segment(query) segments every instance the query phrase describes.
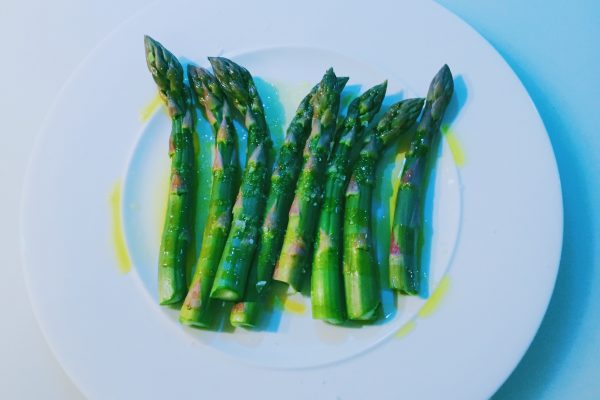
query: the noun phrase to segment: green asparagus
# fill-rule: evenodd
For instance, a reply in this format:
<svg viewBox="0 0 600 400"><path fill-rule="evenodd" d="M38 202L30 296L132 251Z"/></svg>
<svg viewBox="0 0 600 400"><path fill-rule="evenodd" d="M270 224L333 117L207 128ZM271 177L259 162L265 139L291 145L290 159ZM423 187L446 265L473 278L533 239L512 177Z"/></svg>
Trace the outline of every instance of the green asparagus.
<svg viewBox="0 0 600 400"><path fill-rule="evenodd" d="M259 238L259 230L261 225L268 187L270 170L269 153L271 149L271 141L266 122L263 107L251 75L246 69L224 58L209 58L216 76L227 97L245 118L245 125L248 131L248 156L238 196L233 208L233 221L217 271L209 297L237 302L243 298L248 275Z"/></svg>
<svg viewBox="0 0 600 400"><path fill-rule="evenodd" d="M260 313L261 310L267 297L267 291L258 292L256 287L257 277L256 258L254 263L251 267L247 281L243 300L235 303L232 308L230 314L230 324L235 327L254 328L258 325Z"/></svg>
<svg viewBox="0 0 600 400"><path fill-rule="evenodd" d="M377 265L372 245L371 218L372 193L375 179L376 167L379 158L384 149L413 126L423 106L423 99L410 99L399 102L390 108L375 127L366 136L367 143L360 152L346 191L344 231L344 250L343 269L345 296L348 316L350 320L369 321L376 317L380 301L378 280Z"/></svg>
<svg viewBox="0 0 600 400"><path fill-rule="evenodd" d="M204 113L213 130L215 137L212 187L207 221L204 230L201 249L196 268L189 290L180 312L180 321L187 325L206 328L213 326L215 309L219 302L209 298L214 279L223 251L231 225L232 209L237 191L240 169L237 153L236 134L228 104L219 84L209 71L202 68L188 65L188 80Z"/></svg>
<svg viewBox="0 0 600 400"><path fill-rule="evenodd" d="M273 270L281 249L288 220L288 214L294 195L294 191L302 165L302 151L310 132L313 108L311 101L318 88L317 84L301 102L288 128L284 142L280 149L271 180L271 186L266 208L267 212L263 224L257 255L248 280L244 300L233 307L231 312L230 323L235 326L240 326L248 328L256 327L265 295L265 289L272 279ZM349 78L337 78L338 82L337 89L340 94Z"/></svg>
<svg viewBox="0 0 600 400"><path fill-rule="evenodd" d="M335 131L337 115L339 110L340 94L337 88L337 79L332 69L329 69L320 83L317 92L312 100L313 106L313 112L311 132L303 152L304 164L298 182L295 196L289 214L289 219L280 256L274 272L273 279L287 283L292 290L298 291L302 285L302 281L310 266L314 236L318 214L322 201L325 172Z"/></svg>
<svg viewBox="0 0 600 400"><path fill-rule="evenodd" d="M273 269L277 260L283 239L289 210L294 194L294 190L301 166L302 158L302 150L310 132L310 123L312 116L312 107L311 100L317 88L316 85L300 104L292 121L289 126L283 143L280 149L271 178L271 186L266 208L267 212L263 224L260 244L257 252L256 263L257 272L256 289L260 293L271 280Z"/></svg>
<svg viewBox="0 0 600 400"><path fill-rule="evenodd" d="M169 153L171 160L171 174L166 216L160 245L158 277L158 294L160 304L171 304L181 302L187 291L185 273L186 265L194 235L194 226L196 171L196 157L194 147L194 139L192 111L188 105L189 94L184 84L182 67L177 58L158 42L145 35L144 41L147 65L158 88L160 96L166 105L173 124L169 141Z"/></svg>
<svg viewBox="0 0 600 400"><path fill-rule="evenodd" d="M447 65L444 65L434 78L428 90L425 108L414 138L411 142L402 171L395 207L390 244L389 267L390 287L405 295L416 295L420 293L421 287L421 261L423 210L423 204L427 178L427 160L431 151L431 147L439 131L443 116L453 92L453 80L451 72Z"/></svg>
<svg viewBox="0 0 600 400"><path fill-rule="evenodd" d="M276 262L279 256L288 220L288 213L294 197L294 191L302 165L302 152L310 132L313 109L312 99L317 90L318 84L305 97L297 108L296 113L289 126L283 143L280 149L271 179L271 186L266 208L267 212L263 224L261 238L257 252L257 276L256 287L259 294L271 280ZM339 77L337 90L341 93L348 79Z"/></svg>
<svg viewBox="0 0 600 400"><path fill-rule="evenodd" d="M351 150L356 145L364 130L380 109L387 87L387 81L372 88L356 99L350 104L346 118L340 130L340 138L336 145L327 170L324 200L320 214L316 236L316 241L311 280L311 298L313 318L337 324L344 322L346 313L344 303L342 269L342 232L344 208L344 197L345 191L351 171Z"/></svg>

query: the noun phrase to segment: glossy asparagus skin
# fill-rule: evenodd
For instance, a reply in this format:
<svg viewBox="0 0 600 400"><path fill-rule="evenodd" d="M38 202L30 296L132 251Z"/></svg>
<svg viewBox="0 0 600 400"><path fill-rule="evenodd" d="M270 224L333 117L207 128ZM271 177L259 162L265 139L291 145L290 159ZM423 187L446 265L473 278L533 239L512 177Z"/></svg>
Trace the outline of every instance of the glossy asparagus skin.
<svg viewBox="0 0 600 400"><path fill-rule="evenodd" d="M233 210L233 221L211 290L210 297L230 301L240 301L243 297L248 276L258 242L269 184L270 170L269 154L272 145L261 100L250 73L244 68L225 58L209 58L216 76L227 97L245 118L244 122L248 132L248 157L239 192Z"/></svg>
<svg viewBox="0 0 600 400"><path fill-rule="evenodd" d="M264 290L259 293L256 288L257 276L257 270L256 265L253 265L250 270L245 292L243 300L235 303L230 312L230 324L235 327L252 328L257 327L263 306L267 298L267 294L268 290Z"/></svg>
<svg viewBox="0 0 600 400"><path fill-rule="evenodd" d="M288 128L284 142L279 152L271 180L271 188L267 202L266 215L263 224L257 255L248 280L244 300L233 307L230 316L230 323L234 326L253 328L257 326L260 313L266 295L265 291L272 279L273 271L281 250L284 236L288 221L288 215L293 198L296 185L302 164L302 151L310 132L313 109L312 104L312 98L318 89L317 84L301 102ZM337 77L337 89L340 94L349 78L344 77Z"/></svg>
<svg viewBox="0 0 600 400"><path fill-rule="evenodd" d="M417 128L416 134L409 147L400 180L392 226L389 261L390 286L405 295L419 295L421 288L421 259L423 215L423 205L427 179L427 161L435 138L439 133L442 118L453 93L453 78L449 67L445 64L434 78L430 85L422 118Z"/></svg>
<svg viewBox="0 0 600 400"><path fill-rule="evenodd" d="M320 213L317 231L311 279L311 293L312 315L314 319L321 319L331 323L338 324L344 322L346 318L346 314L343 290L342 265L342 231L344 212L344 204L345 190L352 170L351 153L363 135L366 128L380 108L387 88L387 81L370 89L354 100L349 106L346 118L342 123L339 140L335 146L332 158L328 164L323 205Z"/></svg>
<svg viewBox="0 0 600 400"><path fill-rule="evenodd" d="M233 223L216 273L210 297L230 301L238 301L243 298L247 280L259 236L259 228L266 198L265 191L269 171L267 157L267 145L258 145L247 162L238 196L233 209Z"/></svg>
<svg viewBox="0 0 600 400"><path fill-rule="evenodd" d="M260 293L271 281L275 265L279 257L288 221L288 215L294 196L295 189L303 162L302 152L310 133L313 110L312 99L317 90L317 84L303 99L297 109L294 117L290 123L283 143L279 151L271 179L271 186L266 208L266 215L262 227L261 238L257 252L256 261L257 274L256 279L256 290ZM338 84L337 89L340 94L349 78L338 78Z"/></svg>
<svg viewBox="0 0 600 400"><path fill-rule="evenodd" d="M299 177L295 196L290 210L288 223L280 256L272 279L287 283L292 291L300 290L304 277L310 267L315 230L319 211L321 206L326 168L335 131L337 115L339 110L340 96L337 86L337 79L332 69L329 69L323 78L313 99L313 113L311 131L303 152L304 163Z"/></svg>
<svg viewBox="0 0 600 400"><path fill-rule="evenodd" d="M256 280L256 291L261 292L271 280L275 264L279 255L288 218L288 214L294 195L294 191L302 163L302 150L309 135L313 109L311 101L317 89L316 85L303 99L297 109L296 113L287 130L284 141L279 151L271 179L271 186L266 208L266 215L262 226L261 239L257 253L256 260L257 275Z"/></svg>
<svg viewBox="0 0 600 400"><path fill-rule="evenodd" d="M374 187L376 170L378 161L385 148L395 141L398 137L406 133L415 123L423 106L423 99L408 99L400 102L391 107L375 127L366 136L367 143L361 150L348 185L346 193L344 228L344 250L343 269L345 296L348 318L352 320L367 321L374 319L377 315L377 311L380 304L380 296L378 280L378 268L372 244L373 237L371 227L372 192Z"/></svg>
<svg viewBox="0 0 600 400"><path fill-rule="evenodd" d="M200 254L188 293L181 309L179 319L183 324L210 329L214 324L214 316L218 302L210 298L210 293L231 225L232 215L232 209L238 189L238 184L240 169L237 152L236 139L236 134L228 104L218 83L209 71L202 68L188 65L188 80L203 111L204 115L211 125L215 136L214 159L212 170L213 175L208 217L204 230Z"/></svg>
<svg viewBox="0 0 600 400"><path fill-rule="evenodd" d="M160 246L158 276L158 291L159 303L163 305L177 303L183 299L187 291L185 269L194 232L195 193L196 175L196 162L192 111L188 105L188 94L183 79L183 70L177 58L151 37L145 36L144 41L147 65L158 88L160 95L166 106L173 125L169 142L169 153L171 160L171 170L167 209Z"/></svg>

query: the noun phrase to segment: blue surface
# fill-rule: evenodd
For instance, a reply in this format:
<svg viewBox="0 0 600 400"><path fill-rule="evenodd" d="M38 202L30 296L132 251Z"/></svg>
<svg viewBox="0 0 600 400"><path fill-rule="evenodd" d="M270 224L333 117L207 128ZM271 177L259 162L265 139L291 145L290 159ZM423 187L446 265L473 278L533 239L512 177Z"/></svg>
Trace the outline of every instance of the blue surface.
<svg viewBox="0 0 600 400"><path fill-rule="evenodd" d="M600 224L600 54L600 2L591 0L561 1L533 1L505 0L501 1L437 0L445 7L461 17L483 35L505 58L522 81L536 105L548 131L555 153L561 178L565 212L564 243L557 283L549 308L538 333L527 353L512 375L494 396L494 400L517 399L600 399L600 272L595 267L599 260L600 246L598 235Z"/></svg>

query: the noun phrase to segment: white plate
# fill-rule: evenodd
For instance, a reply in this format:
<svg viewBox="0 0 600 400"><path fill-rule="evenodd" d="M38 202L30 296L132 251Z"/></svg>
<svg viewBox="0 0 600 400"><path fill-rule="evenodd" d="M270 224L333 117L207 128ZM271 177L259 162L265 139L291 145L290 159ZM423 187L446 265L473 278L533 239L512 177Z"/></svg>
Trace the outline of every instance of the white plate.
<svg viewBox="0 0 600 400"><path fill-rule="evenodd" d="M535 334L551 294L557 270L562 237L562 206L556 165L544 127L528 95L505 62L478 34L442 8L430 2L385 3L356 9L339 3L255 4L247 5L226 1L218 4L160 3L138 14L101 43L72 76L50 113L34 151L24 195L22 221L25 271L34 308L46 337L67 372L86 395L98 398L153 398L187 396L326 398L441 398L482 398L490 396L514 368ZM440 148L436 171L429 191L430 285L433 300L400 299L397 303L389 292L383 293L387 319L377 325L359 329L335 328L310 319L310 311L277 313L263 332L205 332L182 327L176 321L176 311L157 306L155 269L167 158L164 146L170 124L161 111L141 122L140 113L155 94L155 87L145 66L142 37L147 32L178 55L206 66L205 56L224 54L247 66L256 77L272 84L259 84L270 119L284 125L309 83L316 82L328 65L351 78L349 92L356 92L387 77L390 81L389 102L416 94L424 96L432 76L446 62L455 75L455 94L446 119L464 155L464 165L444 140ZM117 184L122 185L122 224L133 268L129 274L120 274L112 238L115 220L108 201ZM376 198L389 203L389 183L398 171L390 151L380 171L383 175ZM287 301L299 310L308 308L308 301L298 296ZM384 205L375 211L385 227L387 213ZM210 133L203 128L204 147L208 152ZM385 245L380 239L379 256L384 256ZM272 126L275 137L281 134L281 127Z"/></svg>

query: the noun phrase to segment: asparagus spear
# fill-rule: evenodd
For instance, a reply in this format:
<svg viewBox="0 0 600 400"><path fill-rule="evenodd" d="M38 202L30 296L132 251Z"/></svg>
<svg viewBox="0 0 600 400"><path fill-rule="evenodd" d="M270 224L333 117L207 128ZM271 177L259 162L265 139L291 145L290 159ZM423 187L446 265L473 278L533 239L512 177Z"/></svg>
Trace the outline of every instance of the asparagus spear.
<svg viewBox="0 0 600 400"><path fill-rule="evenodd" d="M312 99L317 90L317 84L303 99L297 109L296 113L287 130L285 139L280 149L271 178L271 186L266 208L267 212L263 223L260 243L257 251L256 262L257 273L256 288L259 294L271 280L276 262L279 256L288 220L288 213L294 197L294 191L302 165L302 152L310 132L313 110ZM340 94L349 78L338 78L338 85L337 89Z"/></svg>
<svg viewBox="0 0 600 400"><path fill-rule="evenodd" d="M188 79L206 118L210 123L215 135L214 160L212 171L213 176L208 216L203 235L202 246L190 287L180 312L180 321L185 324L203 328L212 327L214 320L214 311L218 302L210 298L210 291L212 287L215 275L231 225L233 203L237 192L240 169L236 146L236 133L233 124L228 103L218 83L209 71L202 68L188 65Z"/></svg>
<svg viewBox="0 0 600 400"><path fill-rule="evenodd" d="M251 267L246 285L246 288L243 300L235 303L230 312L230 324L235 327L252 328L256 327L259 321L260 312L267 297L268 290L264 290L259 293L256 286L257 278L256 258L254 263Z"/></svg>
<svg viewBox="0 0 600 400"><path fill-rule="evenodd" d="M387 81L368 90L350 104L346 118L342 123L340 131L340 138L335 147L333 156L328 166L323 207L319 218L311 280L311 298L313 318L326 320L331 323L342 323L345 319L345 310L343 290L342 267L342 232L345 191L351 171L351 151L362 135L365 128L379 110L384 97L387 86Z"/></svg>
<svg viewBox="0 0 600 400"><path fill-rule="evenodd" d="M273 279L287 283L292 290L299 291L302 281L310 265L315 228L323 194L325 171L335 130L337 115L339 109L340 95L337 89L337 80L332 68L324 76L312 101L314 110L313 114L311 132L303 153L304 163L298 182L295 196L289 214L289 219L282 249L274 274Z"/></svg>
<svg viewBox="0 0 600 400"><path fill-rule="evenodd" d="M265 299L265 289L271 280L275 264L279 256L288 220L288 214L294 195L294 191L302 165L302 151L310 132L313 109L312 98L318 89L317 84L301 102L288 128L284 142L279 152L271 180L271 186L266 208L267 212L263 224L257 255L248 280L244 300L233 307L230 316L230 323L234 326L249 328L256 327L260 313L261 304ZM340 94L349 78L337 78L337 90Z"/></svg>
<svg viewBox="0 0 600 400"><path fill-rule="evenodd" d="M209 297L238 302L243 296L248 275L258 241L269 182L269 165L268 154L271 148L271 141L266 122L262 104L250 73L244 68L224 58L209 58L216 76L228 98L245 118L245 125L248 131L248 157L239 192L233 210L233 221L217 271Z"/></svg>
<svg viewBox="0 0 600 400"><path fill-rule="evenodd" d="M194 205L196 173L192 112L188 104L188 94L183 81L183 69L175 56L163 47L160 43L145 35L144 40L147 65L158 88L160 96L167 106L172 125L171 135L169 141L169 153L171 160L171 174L166 216L161 241L159 256L158 280L159 304L172 304L181 301L186 292L185 268L193 235Z"/></svg>
<svg viewBox="0 0 600 400"><path fill-rule="evenodd" d="M310 132L310 123L313 110L311 100L317 89L316 85L301 102L287 130L286 136L279 152L271 179L271 186L266 208L267 212L262 226L261 239L257 252L256 263L257 272L256 289L260 293L271 280L273 270L281 249L289 210L294 194L294 190L301 167L302 157L302 150Z"/></svg>
<svg viewBox="0 0 600 400"><path fill-rule="evenodd" d="M451 72L447 65L444 65L434 78L430 85L422 118L417 128L416 134L408 150L400 180L392 226L389 262L390 286L403 294L416 295L420 292L421 278L420 258L422 239L423 212L422 208L427 178L426 165L431 146L439 131L443 116L453 92L453 80Z"/></svg>
<svg viewBox="0 0 600 400"><path fill-rule="evenodd" d="M344 231L344 248L343 271L346 304L349 319L365 321L371 320L376 317L380 301L376 259L372 248L371 217L372 191L374 185L377 161L385 148L397 138L408 131L414 124L423 106L423 99L408 99L400 102L391 107L373 129L366 136L367 143L360 152L346 191Z"/></svg>

